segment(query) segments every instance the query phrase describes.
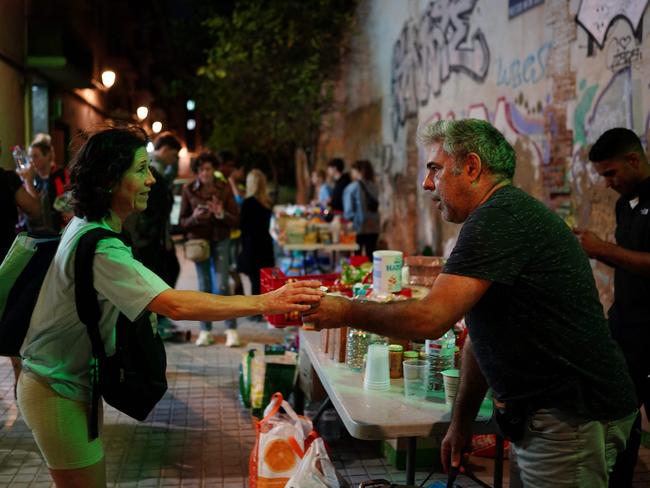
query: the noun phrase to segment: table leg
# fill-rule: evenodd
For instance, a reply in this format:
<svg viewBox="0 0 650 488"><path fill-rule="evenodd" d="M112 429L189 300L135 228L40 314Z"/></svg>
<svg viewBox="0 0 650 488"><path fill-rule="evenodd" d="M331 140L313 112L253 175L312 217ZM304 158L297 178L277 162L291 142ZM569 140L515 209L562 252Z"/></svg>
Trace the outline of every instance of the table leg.
<svg viewBox="0 0 650 488"><path fill-rule="evenodd" d="M297 414L302 415L304 414L304 393L302 390L301 386L298 381L294 387L293 393L294 401L294 409Z"/></svg>
<svg viewBox="0 0 650 488"><path fill-rule="evenodd" d="M408 437L407 440L406 465L406 485L413 485L415 482L415 467L416 445L417 437Z"/></svg>
<svg viewBox="0 0 650 488"><path fill-rule="evenodd" d="M493 488L502 488L503 470L504 441L504 437L496 433L495 454L494 471Z"/></svg>
<svg viewBox="0 0 650 488"><path fill-rule="evenodd" d="M324 412L326 410L332 406L331 398L327 397L323 402L318 410L312 419L312 422L314 426L315 426L320 418Z"/></svg>

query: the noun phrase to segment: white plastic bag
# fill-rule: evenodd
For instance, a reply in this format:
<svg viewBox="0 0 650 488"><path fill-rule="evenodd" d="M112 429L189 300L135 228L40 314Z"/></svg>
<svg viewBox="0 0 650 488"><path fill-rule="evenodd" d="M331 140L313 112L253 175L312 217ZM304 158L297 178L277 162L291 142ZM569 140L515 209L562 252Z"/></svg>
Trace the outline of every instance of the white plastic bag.
<svg viewBox="0 0 650 488"><path fill-rule="evenodd" d="M340 488L340 486L335 469L328 455L322 438L316 438L311 444L301 461L296 471L286 484L284 488Z"/></svg>
<svg viewBox="0 0 650 488"><path fill-rule="evenodd" d="M256 424L257 436L256 443L251 454L249 468L250 488L283 488L289 479L295 472L310 443L316 436L311 421L303 416L298 416L289 404L283 398L280 392L274 394L269 404L264 411L264 417ZM285 413L280 412L281 407Z"/></svg>

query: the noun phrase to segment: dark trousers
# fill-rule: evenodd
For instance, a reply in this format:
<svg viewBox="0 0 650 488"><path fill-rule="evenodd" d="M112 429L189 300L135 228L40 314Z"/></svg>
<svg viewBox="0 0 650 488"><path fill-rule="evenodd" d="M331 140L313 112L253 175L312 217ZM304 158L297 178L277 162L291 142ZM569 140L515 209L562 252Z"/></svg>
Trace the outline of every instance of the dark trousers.
<svg viewBox="0 0 650 488"><path fill-rule="evenodd" d="M369 257L372 262L372 256L373 252L377 249L378 234L357 234L356 241L359 246L359 253Z"/></svg>
<svg viewBox="0 0 650 488"><path fill-rule="evenodd" d="M650 396L650 381L648 377L650 372L650 323L640 327L614 328L612 334L623 350L631 377L634 383L639 406L644 406L647 415L649 414ZM632 428L625 450L618 455L614 468L610 476L609 488L626 488L631 487L638 456L642 433L641 426L641 412L638 416Z"/></svg>

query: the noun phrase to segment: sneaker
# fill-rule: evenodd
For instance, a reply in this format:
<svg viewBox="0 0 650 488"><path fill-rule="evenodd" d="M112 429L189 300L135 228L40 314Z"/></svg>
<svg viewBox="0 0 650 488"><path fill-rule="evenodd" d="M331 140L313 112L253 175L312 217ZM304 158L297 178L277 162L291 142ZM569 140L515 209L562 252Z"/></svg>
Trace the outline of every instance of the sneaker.
<svg viewBox="0 0 650 488"><path fill-rule="evenodd" d="M239 337L237 330L233 329L228 329L225 331L226 337L226 341L225 345L228 347L238 347L241 345Z"/></svg>
<svg viewBox="0 0 650 488"><path fill-rule="evenodd" d="M198 346L206 346L210 345L214 343L214 339L210 331L207 331L201 330L197 339L194 343Z"/></svg>

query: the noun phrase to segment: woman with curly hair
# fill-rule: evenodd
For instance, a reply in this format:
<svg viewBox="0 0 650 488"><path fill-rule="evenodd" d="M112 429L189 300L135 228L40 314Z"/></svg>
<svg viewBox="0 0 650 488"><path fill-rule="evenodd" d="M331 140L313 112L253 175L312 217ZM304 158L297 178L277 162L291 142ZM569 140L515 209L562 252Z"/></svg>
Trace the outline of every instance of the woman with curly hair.
<svg viewBox="0 0 650 488"><path fill-rule="evenodd" d="M102 424L100 408L99 437L92 439L89 433L89 408L91 397L89 372L92 360L91 348L86 327L79 319L75 304L74 255L79 238L91 228L102 227L120 233L124 220L131 214L146 209L149 189L154 182L146 151L147 137L140 128L107 128L88 137L73 161L71 173L71 189L76 215L65 228L57 251L43 283L21 351L23 369L18 386L18 406L45 459L57 487L106 487L106 474L102 437ZM133 258L132 251L117 238L106 238L98 243L93 263L94 284L102 313L99 323L100 333L108 355L115 349L114 331L119 312L133 321L146 310L178 320L219 320L262 313L281 313L306 310L321 298L315 282L292 283L270 293L253 297L213 295L205 292L173 290L155 274Z"/></svg>

